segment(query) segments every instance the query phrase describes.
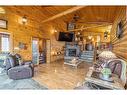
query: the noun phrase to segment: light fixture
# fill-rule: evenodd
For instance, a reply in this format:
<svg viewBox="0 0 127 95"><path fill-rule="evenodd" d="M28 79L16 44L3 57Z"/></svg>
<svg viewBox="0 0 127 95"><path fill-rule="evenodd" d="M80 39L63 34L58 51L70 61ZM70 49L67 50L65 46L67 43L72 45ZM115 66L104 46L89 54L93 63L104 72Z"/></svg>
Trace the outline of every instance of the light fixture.
<svg viewBox="0 0 127 95"><path fill-rule="evenodd" d="M89 39L92 39L92 36L88 36Z"/></svg>
<svg viewBox="0 0 127 95"><path fill-rule="evenodd" d="M94 41L94 38L92 38L92 41Z"/></svg>
<svg viewBox="0 0 127 95"><path fill-rule="evenodd" d="M22 18L22 23L25 24L27 23L27 18L28 17L24 16Z"/></svg>
<svg viewBox="0 0 127 95"><path fill-rule="evenodd" d="M104 33L104 38L106 39L108 36L108 32L106 30Z"/></svg>
<svg viewBox="0 0 127 95"><path fill-rule="evenodd" d="M5 10L1 7L0 8L0 14L5 14Z"/></svg>
<svg viewBox="0 0 127 95"><path fill-rule="evenodd" d="M100 42L100 35L97 35L97 42Z"/></svg>
<svg viewBox="0 0 127 95"><path fill-rule="evenodd" d="M80 32L78 32L78 35L80 35Z"/></svg>
<svg viewBox="0 0 127 95"><path fill-rule="evenodd" d="M75 37L75 41L78 41L78 39L79 38Z"/></svg>
<svg viewBox="0 0 127 95"><path fill-rule="evenodd" d="M54 30L55 34L57 31L58 30Z"/></svg>

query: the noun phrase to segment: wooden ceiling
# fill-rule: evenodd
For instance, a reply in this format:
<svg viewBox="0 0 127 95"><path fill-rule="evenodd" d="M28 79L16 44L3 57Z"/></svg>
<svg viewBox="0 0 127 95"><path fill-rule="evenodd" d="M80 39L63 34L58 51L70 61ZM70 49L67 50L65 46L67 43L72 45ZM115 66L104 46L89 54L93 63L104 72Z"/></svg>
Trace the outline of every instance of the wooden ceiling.
<svg viewBox="0 0 127 95"><path fill-rule="evenodd" d="M40 27L46 31L52 31L50 30L55 29L59 31L66 31L66 23L72 21L72 19L75 14L79 16L79 18L77 22L76 23L77 28L86 27L90 27L94 25L106 24L106 25L99 27L91 28L87 29L87 31L104 32L104 30L108 29L108 24L109 22L109 26L114 21L115 17L116 16L118 12L116 12L122 8L125 8L125 6L3 6L3 7L6 11L7 14L13 13L14 14L22 17L25 16L29 19L27 20L30 21L33 23L38 23L39 27ZM78 9L75 8L78 7L82 7ZM68 13L69 10L74 10L70 12L69 11ZM53 18L55 15L56 17L57 18ZM68 12L66 15L65 12L66 12ZM53 19L51 19L52 17ZM61 15L62 14L64 15ZM51 20L48 20L49 19Z"/></svg>

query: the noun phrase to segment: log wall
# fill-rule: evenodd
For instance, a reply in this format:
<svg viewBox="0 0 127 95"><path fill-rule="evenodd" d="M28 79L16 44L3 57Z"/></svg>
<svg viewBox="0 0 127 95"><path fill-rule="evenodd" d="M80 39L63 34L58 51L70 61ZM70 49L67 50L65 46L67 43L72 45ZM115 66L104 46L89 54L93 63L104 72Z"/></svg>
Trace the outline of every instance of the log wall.
<svg viewBox="0 0 127 95"><path fill-rule="evenodd" d="M0 29L0 32L10 33L11 39L11 46L10 48L11 52L14 52L14 48L19 46L19 42L25 43L27 47L27 49L21 49L19 50L19 54L21 54L21 55L25 60L29 60L32 59L32 47L31 40L32 42L32 37L44 38L48 38L48 36L49 38L48 33L45 32L37 27L35 26L38 26L33 24L35 23L30 22L29 18L28 21L29 22L25 25L21 24L21 17L12 13L7 13L5 14L0 14L0 19L3 19L8 21L8 29ZM39 26L39 23L38 24Z"/></svg>
<svg viewBox="0 0 127 95"><path fill-rule="evenodd" d="M117 14L118 14L115 18L115 20L112 27L111 34L111 41L113 45L113 52L115 53L120 57L126 60L127 60L127 27L126 12L126 8L125 7L121 7L123 8L119 9ZM122 21L123 33L123 35L119 40L116 36L116 32L117 26L120 21Z"/></svg>

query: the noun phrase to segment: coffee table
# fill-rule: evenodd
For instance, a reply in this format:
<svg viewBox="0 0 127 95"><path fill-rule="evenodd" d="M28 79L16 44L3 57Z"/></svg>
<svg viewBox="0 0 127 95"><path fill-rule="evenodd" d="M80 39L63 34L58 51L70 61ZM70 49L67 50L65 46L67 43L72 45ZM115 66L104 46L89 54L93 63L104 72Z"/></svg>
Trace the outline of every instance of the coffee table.
<svg viewBox="0 0 127 95"><path fill-rule="evenodd" d="M77 61L73 62L72 61L64 62L64 64L72 66L76 68L77 68L79 64L83 62L82 60L78 59Z"/></svg>

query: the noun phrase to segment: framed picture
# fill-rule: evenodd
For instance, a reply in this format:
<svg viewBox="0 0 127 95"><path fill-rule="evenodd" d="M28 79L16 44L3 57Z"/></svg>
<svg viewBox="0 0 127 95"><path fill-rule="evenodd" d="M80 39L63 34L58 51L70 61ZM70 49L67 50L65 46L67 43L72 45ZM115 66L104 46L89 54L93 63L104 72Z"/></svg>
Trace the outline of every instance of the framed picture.
<svg viewBox="0 0 127 95"><path fill-rule="evenodd" d="M22 49L27 50L27 44L25 43L19 42L19 48Z"/></svg>
<svg viewBox="0 0 127 95"><path fill-rule="evenodd" d="M75 23L70 22L68 23L67 24L67 30L69 31L70 30L74 30L75 28Z"/></svg>
<svg viewBox="0 0 127 95"><path fill-rule="evenodd" d="M117 26L116 35L116 36L119 40L122 36L123 32L123 28L122 21L120 21Z"/></svg>
<svg viewBox="0 0 127 95"><path fill-rule="evenodd" d="M0 28L5 29L7 29L7 21L2 19L0 19Z"/></svg>

